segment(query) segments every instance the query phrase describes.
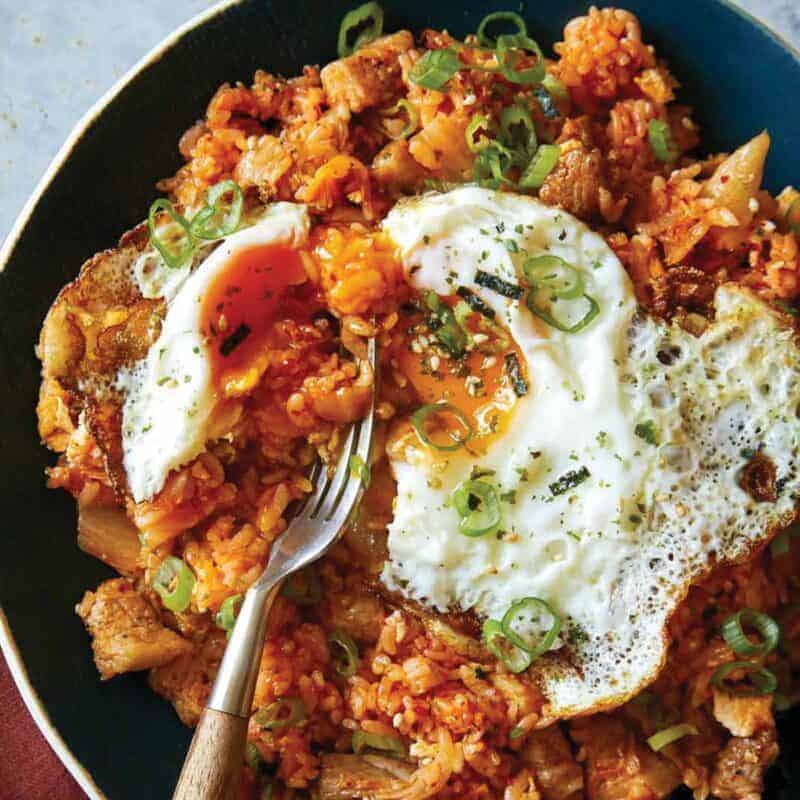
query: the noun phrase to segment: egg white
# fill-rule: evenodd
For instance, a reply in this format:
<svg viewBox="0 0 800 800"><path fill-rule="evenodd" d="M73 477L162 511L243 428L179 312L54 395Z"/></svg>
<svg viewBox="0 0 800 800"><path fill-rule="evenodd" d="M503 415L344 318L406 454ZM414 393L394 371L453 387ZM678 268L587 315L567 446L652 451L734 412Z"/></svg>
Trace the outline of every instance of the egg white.
<svg viewBox="0 0 800 800"><path fill-rule="evenodd" d="M535 664L555 715L564 716L620 702L656 675L665 655L665 623L689 585L713 563L741 558L794 513L799 484L797 467L800 352L782 320L748 292L728 286L717 291L715 323L697 339L679 327L645 317L638 309L627 273L603 239L572 216L528 198L467 186L442 195L431 195L399 205L387 217L384 228L398 244L409 281L416 287L447 295L464 285L480 296L506 325L525 358L531 391L518 401L509 429L491 442L485 456L476 459L467 449L430 456L414 444L389 450L398 489L383 580L389 588L439 609L470 609L485 617L500 618L514 601L531 595L549 601L566 623L550 654ZM474 283L477 268L517 284L523 259L547 253L558 255L579 269L601 313L586 329L571 335L542 324L521 301L511 300ZM460 535L451 493L478 466L503 497L501 534L475 538ZM737 483L748 451L760 449L776 463L781 491L775 504L755 502ZM590 477L562 494L550 485L585 466ZM643 422L657 432L655 445L636 433Z"/></svg>
<svg viewBox="0 0 800 800"><path fill-rule="evenodd" d="M211 380L210 348L201 331L201 314L204 295L237 254L255 246L284 242L299 246L307 240L310 223L306 207L289 203L277 203L270 206L249 226L222 239L196 269L170 270L150 253L143 257L135 270L143 296L164 296L168 304L160 335L143 360L118 372L117 386L124 394L122 430L123 462L131 495L138 502L150 499L162 489L168 473L192 460L206 448L212 416L219 400Z"/></svg>

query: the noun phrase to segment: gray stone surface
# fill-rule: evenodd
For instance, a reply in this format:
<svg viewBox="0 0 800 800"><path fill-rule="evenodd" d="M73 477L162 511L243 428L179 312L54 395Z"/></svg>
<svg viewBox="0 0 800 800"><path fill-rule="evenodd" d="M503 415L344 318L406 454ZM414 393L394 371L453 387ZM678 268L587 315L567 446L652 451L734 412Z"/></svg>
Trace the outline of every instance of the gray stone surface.
<svg viewBox="0 0 800 800"><path fill-rule="evenodd" d="M120 76L171 30L211 5L210 0L67 0L0 0L0 179L0 239L4 238L28 196L73 126L87 110ZM800 5L797 0L739 0L743 7L769 24L784 37L800 47Z"/></svg>

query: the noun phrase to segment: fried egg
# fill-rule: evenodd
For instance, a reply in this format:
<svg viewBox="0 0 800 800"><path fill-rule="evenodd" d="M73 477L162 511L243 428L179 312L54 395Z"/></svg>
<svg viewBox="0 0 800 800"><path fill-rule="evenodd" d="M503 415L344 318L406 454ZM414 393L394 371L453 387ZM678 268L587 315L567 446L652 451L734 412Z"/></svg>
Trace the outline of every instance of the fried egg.
<svg viewBox="0 0 800 800"><path fill-rule="evenodd" d="M277 202L245 228L221 240L195 269L170 270L147 252L134 270L144 297L165 297L167 307L160 334L143 360L119 372L117 386L124 394L122 429L123 462L131 495L138 502L150 499L161 490L169 473L200 455L223 421L230 423L228 412L236 413L229 400L237 394L237 383L246 381L256 352L265 346L276 311L285 310L291 288L304 283L307 277L298 249L308 239L310 221L305 206Z"/></svg>
<svg viewBox="0 0 800 800"><path fill-rule="evenodd" d="M533 666L555 716L568 716L621 703L654 678L665 660L666 623L690 585L715 564L743 559L793 517L800 487L798 472L800 353L786 321L745 290L725 285L715 293L716 318L699 337L677 325L650 318L638 309L629 276L602 237L568 214L530 198L473 187L403 201L390 212L383 226L397 245L408 280L416 289L446 297L467 289L481 299L508 331L523 362L528 391L517 398L505 377L482 400L506 411L502 424L486 427L475 421L476 435L462 447L441 452L427 446L408 424L398 426L387 449L398 488L382 580L389 589L440 610L471 610L482 618L500 619L514 602L530 596L545 600L564 622L558 638ZM586 297L596 301L596 315L582 328L568 333L529 310L521 284L524 262L539 255L558 255L579 272ZM477 474L500 498L500 524L489 535L463 536L455 492ZM774 498L752 497L741 477L755 453L774 466ZM439 399L475 408L466 375L459 390L448 376ZM496 291L496 287L519 287L516 298Z"/></svg>

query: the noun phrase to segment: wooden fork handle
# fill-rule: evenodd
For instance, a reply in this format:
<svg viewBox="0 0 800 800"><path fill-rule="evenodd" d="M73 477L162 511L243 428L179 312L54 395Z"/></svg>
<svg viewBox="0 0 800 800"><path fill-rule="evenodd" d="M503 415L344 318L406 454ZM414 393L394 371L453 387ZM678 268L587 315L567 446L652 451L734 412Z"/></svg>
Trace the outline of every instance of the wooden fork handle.
<svg viewBox="0 0 800 800"><path fill-rule="evenodd" d="M249 719L206 707L197 726L172 800L235 800L238 794L239 778Z"/></svg>

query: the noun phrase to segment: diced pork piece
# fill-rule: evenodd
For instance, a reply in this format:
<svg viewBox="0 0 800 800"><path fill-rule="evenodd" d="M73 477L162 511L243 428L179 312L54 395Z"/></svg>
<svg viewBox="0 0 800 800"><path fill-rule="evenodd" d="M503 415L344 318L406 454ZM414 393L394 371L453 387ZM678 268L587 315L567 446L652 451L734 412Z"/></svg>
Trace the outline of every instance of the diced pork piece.
<svg viewBox="0 0 800 800"><path fill-rule="evenodd" d="M321 758L321 768L317 788L319 800L366 800L380 790L381 796L389 796L396 791L400 797L404 788L408 787L410 778L413 773L413 767L398 760L372 755L332 754L323 754Z"/></svg>
<svg viewBox="0 0 800 800"><path fill-rule="evenodd" d="M330 105L344 103L354 114L367 108L389 104L402 91L401 70L398 56L413 47L413 35L407 31L399 31L362 47L351 55L330 63L321 70L320 77Z"/></svg>
<svg viewBox="0 0 800 800"><path fill-rule="evenodd" d="M226 641L225 634L220 630L212 630L193 651L184 654L169 663L152 670L149 676L150 687L171 702L182 722L191 727L195 726L206 703L224 651Z"/></svg>
<svg viewBox="0 0 800 800"><path fill-rule="evenodd" d="M775 736L775 728L771 727L750 738L731 738L721 752L712 776L710 786L712 795L719 800L761 800L765 771L778 755L778 747Z"/></svg>
<svg viewBox="0 0 800 800"><path fill-rule="evenodd" d="M533 768L537 784L544 800L578 800L583 797L583 770L574 757L569 743L558 726L554 725L529 734L524 748L520 754L523 760Z"/></svg>
<svg viewBox="0 0 800 800"><path fill-rule="evenodd" d="M162 624L155 610L145 598L136 592L130 580L120 578L103 582L95 592L87 591L76 610L93 639L92 646L96 665L103 681L124 672L143 670L166 664L181 655L191 652L193 646L179 635Z"/></svg>
<svg viewBox="0 0 800 800"><path fill-rule="evenodd" d="M598 714L572 722L570 729L571 736L581 747L578 759L585 762L587 800L627 800L643 798L650 800L663 800L682 783L680 771L672 762L653 751L631 730L627 728L621 719L608 715Z"/></svg>
<svg viewBox="0 0 800 800"><path fill-rule="evenodd" d="M771 695L757 696L738 696L725 691L713 688L713 707L714 717L736 737L750 737L760 730L773 727L772 703L773 699Z"/></svg>

